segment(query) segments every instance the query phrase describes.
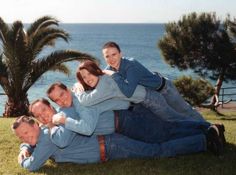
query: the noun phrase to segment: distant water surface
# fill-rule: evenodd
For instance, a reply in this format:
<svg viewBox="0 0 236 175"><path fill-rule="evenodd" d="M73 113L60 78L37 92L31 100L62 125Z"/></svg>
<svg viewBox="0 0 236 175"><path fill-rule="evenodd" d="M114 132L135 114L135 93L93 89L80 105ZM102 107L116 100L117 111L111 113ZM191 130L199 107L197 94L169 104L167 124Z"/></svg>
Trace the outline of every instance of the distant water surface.
<svg viewBox="0 0 236 175"><path fill-rule="evenodd" d="M143 64L149 69L153 71L158 71L171 79L173 79L181 75L196 75L190 71L181 72L174 68L170 68L170 66L165 63L161 57L160 51L157 47L158 40L162 37L165 31L163 24L61 24L61 27L69 33L71 37L70 43L66 43L61 40L57 42L56 49L74 49L91 54L95 56L100 60L102 69L106 66L102 56L101 49L104 43L108 41L115 41L120 45L122 52L124 56L133 57L139 61ZM28 95L30 102L40 97L46 97L46 90L50 84L56 81L60 81L64 83L68 86L72 86L75 81L76 83L75 72L79 62L71 62L66 64L71 68L71 75L68 77L61 73L49 72L43 75L43 77L33 86L32 86L28 92ZM7 97L5 96L0 96L0 115L2 115ZM46 49L41 55L45 55L55 49ZM224 86L231 86L233 82L228 82L230 83L224 84ZM0 92L3 92L2 88L0 86Z"/></svg>

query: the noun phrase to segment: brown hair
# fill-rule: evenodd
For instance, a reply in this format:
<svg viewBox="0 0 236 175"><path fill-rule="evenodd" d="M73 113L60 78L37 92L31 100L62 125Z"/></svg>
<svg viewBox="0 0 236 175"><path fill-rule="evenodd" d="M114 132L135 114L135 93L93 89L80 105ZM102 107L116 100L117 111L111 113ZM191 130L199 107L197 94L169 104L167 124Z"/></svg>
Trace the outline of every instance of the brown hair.
<svg viewBox="0 0 236 175"><path fill-rule="evenodd" d="M91 87L85 83L81 75L80 70L86 69L88 72L95 76L100 76L105 74L103 72L95 62L88 60L83 62L79 65L79 66L76 72L76 76L78 80L82 85L84 88L84 90L92 90L95 88Z"/></svg>
<svg viewBox="0 0 236 175"><path fill-rule="evenodd" d="M46 99L45 98L41 98L39 99L38 99L32 102L29 107L29 111L32 116L33 116L32 109L33 105L39 102L41 102L46 105L49 106L50 106L50 102Z"/></svg>
<svg viewBox="0 0 236 175"><path fill-rule="evenodd" d="M12 128L14 130L18 128L21 124L22 123L24 122L29 124L30 125L34 125L35 121L32 116L28 116L24 115L19 117L13 122L11 129Z"/></svg>
<svg viewBox="0 0 236 175"><path fill-rule="evenodd" d="M48 89L46 93L47 93L48 98L50 98L53 102L54 100L49 97L51 96L49 96L51 92L56 88L54 87L58 87L64 90L67 90L67 86L64 84L60 82L56 82L52 84Z"/></svg>
<svg viewBox="0 0 236 175"><path fill-rule="evenodd" d="M116 48L120 53L121 51L121 50L118 44L112 41L108 41L110 42L105 43L102 49L105 49L111 47Z"/></svg>

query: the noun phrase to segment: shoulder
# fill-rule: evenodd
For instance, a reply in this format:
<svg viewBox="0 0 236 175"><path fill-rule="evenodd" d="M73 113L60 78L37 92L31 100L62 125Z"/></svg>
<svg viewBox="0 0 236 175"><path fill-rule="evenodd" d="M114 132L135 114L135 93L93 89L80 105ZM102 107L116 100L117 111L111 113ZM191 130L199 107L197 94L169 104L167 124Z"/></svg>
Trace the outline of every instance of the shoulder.
<svg viewBox="0 0 236 175"><path fill-rule="evenodd" d="M100 77L100 81L108 81L112 79L111 76L105 74L101 76Z"/></svg>
<svg viewBox="0 0 236 175"><path fill-rule="evenodd" d="M41 129L41 133L44 135L49 135L50 131L48 127L46 126L42 126Z"/></svg>
<svg viewBox="0 0 236 175"><path fill-rule="evenodd" d="M123 56L122 61L125 65L130 65L135 66L140 64L135 58L129 57L124 57Z"/></svg>

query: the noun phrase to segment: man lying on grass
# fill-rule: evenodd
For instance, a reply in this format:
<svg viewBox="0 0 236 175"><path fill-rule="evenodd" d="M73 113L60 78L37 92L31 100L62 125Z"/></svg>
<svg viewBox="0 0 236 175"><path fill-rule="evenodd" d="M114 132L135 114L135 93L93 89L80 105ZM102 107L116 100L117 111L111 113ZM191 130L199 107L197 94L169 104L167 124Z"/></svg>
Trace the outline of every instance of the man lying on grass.
<svg viewBox="0 0 236 175"><path fill-rule="evenodd" d="M104 136L93 136L89 137L76 134L71 134L71 141L69 145L63 148L60 148L51 141L48 127L39 127L38 123L36 123L32 117L25 116L21 116L12 124L12 128L16 135L20 140L24 142L20 147L20 153L18 157L18 161L21 166L31 171L34 171L38 169L45 163L47 159L52 158L57 162L89 163L99 162L103 162L108 160L124 158L134 158L157 157L172 157L178 155L204 151L206 150L206 140L204 135L195 135L195 142L192 138L186 137L169 141L158 144L150 144L131 139L125 136L117 134L112 134ZM54 126L51 131L59 129L63 132L64 126ZM65 129L64 132L72 132ZM199 147L199 143L204 146ZM202 139L202 143L198 141Z"/></svg>

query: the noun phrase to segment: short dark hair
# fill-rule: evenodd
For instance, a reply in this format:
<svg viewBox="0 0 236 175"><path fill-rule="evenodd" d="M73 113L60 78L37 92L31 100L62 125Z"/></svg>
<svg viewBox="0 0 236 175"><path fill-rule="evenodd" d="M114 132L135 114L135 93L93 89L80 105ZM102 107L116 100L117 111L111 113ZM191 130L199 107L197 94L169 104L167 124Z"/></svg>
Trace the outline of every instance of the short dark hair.
<svg viewBox="0 0 236 175"><path fill-rule="evenodd" d="M76 72L76 76L78 80L82 85L84 88L84 90L93 90L94 88L95 87L91 87L85 83L81 75L80 70L86 69L88 72L95 76L100 76L105 74L103 72L95 62L88 60L83 62L79 65L79 66Z"/></svg>
<svg viewBox="0 0 236 175"><path fill-rule="evenodd" d="M32 116L33 116L32 109L33 105L39 102L41 102L46 105L49 106L50 106L50 102L46 99L45 98L41 98L39 99L38 99L32 102L29 107L29 111Z"/></svg>
<svg viewBox="0 0 236 175"><path fill-rule="evenodd" d="M34 125L35 123L35 121L32 116L29 116L23 115L21 116L20 116L14 121L12 125L12 129L15 130L24 122L24 123L28 123L30 125Z"/></svg>
<svg viewBox="0 0 236 175"><path fill-rule="evenodd" d="M105 43L102 49L105 49L111 47L116 48L120 53L121 51L121 50L118 44L112 41L108 41L110 42Z"/></svg>
<svg viewBox="0 0 236 175"><path fill-rule="evenodd" d="M60 82L56 82L52 84L48 89L46 93L47 93L48 98L49 98L53 101L55 100L51 99L49 95L55 88L56 87L58 87L64 90L67 90L67 86L64 84Z"/></svg>

